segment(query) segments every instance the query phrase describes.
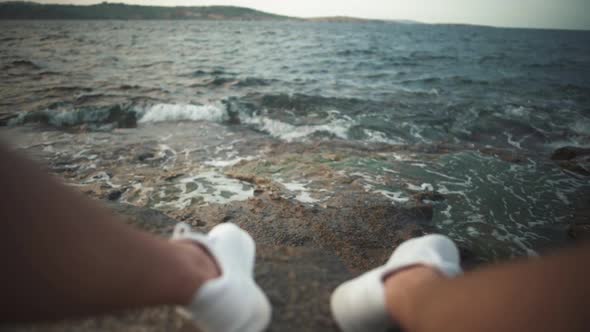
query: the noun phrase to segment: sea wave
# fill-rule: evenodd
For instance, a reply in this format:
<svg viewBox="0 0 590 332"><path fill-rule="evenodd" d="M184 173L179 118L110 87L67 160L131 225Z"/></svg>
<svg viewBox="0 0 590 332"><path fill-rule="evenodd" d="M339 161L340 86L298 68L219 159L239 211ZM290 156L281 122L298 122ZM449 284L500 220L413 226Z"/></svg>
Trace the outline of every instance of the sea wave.
<svg viewBox="0 0 590 332"><path fill-rule="evenodd" d="M347 139L349 129L354 125L354 121L343 119L337 119L325 124L311 125L302 125L298 126L263 116L245 116L241 118L241 122L253 126L259 130L267 133L272 136L289 142L322 133L334 136L343 139Z"/></svg>
<svg viewBox="0 0 590 332"><path fill-rule="evenodd" d="M138 122L143 123L169 122L182 121L200 121L204 120L214 122L222 122L228 120L228 114L224 108L213 104L202 105L182 104L155 104L143 110L140 114Z"/></svg>
<svg viewBox="0 0 590 332"><path fill-rule="evenodd" d="M7 70L15 68L18 68L28 70L36 70L41 69L40 65L32 61L28 60L16 60L2 67L3 70Z"/></svg>
<svg viewBox="0 0 590 332"><path fill-rule="evenodd" d="M238 113L239 123L252 127L257 130L264 132L272 136L289 142L301 139L318 134L326 134L343 139L347 139L349 129L356 123L350 119L335 119L329 122L323 124L303 125L296 125L261 115L244 113ZM203 105L177 104L157 104L149 107L139 113L139 123L173 122L188 121L206 121L222 123L230 120L229 111L222 105L211 104Z"/></svg>
<svg viewBox="0 0 590 332"><path fill-rule="evenodd" d="M109 129L113 127L124 128L131 128L136 127L137 123L136 118L136 112L126 107L119 105L108 107L88 107L73 109L66 108L58 109L45 109L37 111L22 113L8 122L8 125L13 126L22 125L30 123L37 123L59 128L65 128L83 125L87 125L92 129Z"/></svg>
<svg viewBox="0 0 590 332"><path fill-rule="evenodd" d="M8 121L9 125L22 125L32 123L59 128L82 126L88 130L109 130L115 128L132 128L143 125L170 122L205 121L227 125L240 125L288 142L307 140L312 137L319 138L353 140L359 142L394 145L417 143L430 143L446 140L448 136L441 131L447 130L458 138L454 141L467 140L478 144L502 147L513 147L519 150L542 149L552 141L572 141L585 146L589 141L590 125L587 117L576 116L576 112L564 109L559 112L551 112L551 107L541 108L518 104L499 105L495 108L460 112L452 117L427 112L409 117L392 112L386 116L362 116L358 114L373 114L372 109L394 107L388 104L367 101L363 103L355 99L331 98L309 95L258 95L245 97L231 97L203 104L175 103L159 103L153 104L142 102L122 105L77 107L72 104L60 104L54 108L20 114ZM69 91L71 87L57 87Z"/></svg>
<svg viewBox="0 0 590 332"><path fill-rule="evenodd" d="M272 136L289 142L303 139L307 137L322 134L347 140L349 129L356 123L349 118L333 119L321 124L314 124L296 125L266 116L244 111L235 114L229 111L230 106L221 103L200 105L186 104L169 104L161 103L147 106L118 106L95 108L87 107L74 109L68 108L56 110L52 109L23 113L11 120L8 124L14 126L29 124L39 124L59 128L65 128L84 125L90 129L105 130L116 128L132 128L142 124L169 122L206 121L217 123L240 123L258 131L264 132Z"/></svg>

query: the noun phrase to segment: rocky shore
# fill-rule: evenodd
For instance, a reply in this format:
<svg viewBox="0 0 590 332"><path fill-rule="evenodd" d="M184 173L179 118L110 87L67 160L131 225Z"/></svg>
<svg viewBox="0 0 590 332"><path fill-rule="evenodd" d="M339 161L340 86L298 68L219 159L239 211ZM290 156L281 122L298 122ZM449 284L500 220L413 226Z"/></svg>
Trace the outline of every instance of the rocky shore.
<svg viewBox="0 0 590 332"><path fill-rule="evenodd" d="M3 138L44 164L49 171L89 196L106 204L133 226L168 238L177 221L184 221L203 233L222 222L233 222L252 234L257 244L256 278L268 294L274 308L273 321L269 331L336 331L328 306L329 293L341 282L383 263L398 244L409 238L436 231L433 215L439 204L453 197L424 186L403 204L392 204L391 197L369 190L372 180L352 172L342 172L341 168L369 158L390 162L388 158L428 161L466 148L452 145L360 147L351 143L334 141L306 144L271 141L250 132L246 142L235 138L221 126L197 123L184 132L181 126L176 127L174 142L167 139L169 128L158 127L161 131L119 130L108 133L77 131L68 132L44 131L28 128L5 128ZM145 309L112 316L40 325L11 327L8 331L197 331L190 321L171 307ZM587 199L576 203L574 222L569 227L563 226L561 243L586 237L588 226ZM459 242L466 269L470 269L488 260L480 248ZM482 149L481 153L514 164L522 163L527 157L500 150ZM584 161L586 150L556 151L553 160ZM381 177L381 183L395 182L395 178ZM571 176L586 176L575 171ZM196 170L208 176L195 175Z"/></svg>
<svg viewBox="0 0 590 332"><path fill-rule="evenodd" d="M181 160L175 146L162 147L162 142L146 141L139 137L137 143L125 132L110 134L111 145L102 145L103 133L83 133L43 132L15 129L3 137L46 166L49 171L89 196L106 204L133 226L167 237L176 223L182 220L203 233L221 222L234 222L252 234L257 244L257 279L268 294L275 309L270 331L337 331L329 313L328 299L331 292L338 284L385 261L395 246L406 239L432 231L433 205L427 202L441 198L434 193L417 195L415 204L403 207L394 205L385 196L365 191L362 177L346 176L325 163L342 161L376 152L358 150L345 143L329 146L258 142L253 136L246 144L233 146L244 156L258 151L266 151L264 159L243 160L217 171L227 179L236 182L251 195L246 199L231 200L233 193L217 192L204 181L196 184L197 190L203 189L203 196L224 200L224 194L229 199L223 204L206 202L193 196L186 206L178 208L166 203L182 201L181 193L175 191L180 181L214 155L203 145L203 151L194 151L189 160ZM191 322L171 308L151 308L112 316L50 324L13 327L13 331L197 331ZM302 176L314 184L294 188L289 179ZM170 197L157 200L159 195L149 188L173 184L163 191ZM212 131L200 139L217 145ZM281 178L272 177L281 168ZM165 213L153 210L156 205ZM320 190L330 188L330 193Z"/></svg>

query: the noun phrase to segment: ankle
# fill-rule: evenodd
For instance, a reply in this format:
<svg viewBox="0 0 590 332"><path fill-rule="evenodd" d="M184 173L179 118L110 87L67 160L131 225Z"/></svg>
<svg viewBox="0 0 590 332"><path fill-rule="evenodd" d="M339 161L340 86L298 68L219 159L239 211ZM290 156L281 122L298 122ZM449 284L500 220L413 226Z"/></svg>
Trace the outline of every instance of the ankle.
<svg viewBox="0 0 590 332"><path fill-rule="evenodd" d="M413 326L412 322L416 319L416 314L420 306L422 295L427 293L424 291L445 278L438 271L430 267L422 266L416 266L395 273L385 278L384 283L387 309L392 319L406 329L410 326Z"/></svg>
<svg viewBox="0 0 590 332"><path fill-rule="evenodd" d="M181 266L181 272L177 275L178 279L176 292L177 304L184 305L190 304L195 294L201 286L208 281L219 277L221 273L219 268L213 257L207 251L199 245L189 241L172 242L176 246L179 262Z"/></svg>

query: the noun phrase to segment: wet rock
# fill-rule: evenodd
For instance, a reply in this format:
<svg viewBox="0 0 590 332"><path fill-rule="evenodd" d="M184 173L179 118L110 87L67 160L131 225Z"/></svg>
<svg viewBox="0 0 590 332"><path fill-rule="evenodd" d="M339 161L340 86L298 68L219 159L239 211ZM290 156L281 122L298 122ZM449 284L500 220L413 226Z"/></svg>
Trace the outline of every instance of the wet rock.
<svg viewBox="0 0 590 332"><path fill-rule="evenodd" d="M417 222L431 222L434 212L434 207L430 204L416 204L415 206L406 210L407 219Z"/></svg>
<svg viewBox="0 0 590 332"><path fill-rule="evenodd" d="M84 103L88 102L86 99L97 97L95 95L86 95L77 99L77 107L69 112L70 116L55 117L56 112L55 108L59 108L60 104L51 105L24 113L18 118L20 124L34 123L46 126L58 128L66 131L75 133L81 131L102 128L102 129L123 128L137 128L137 122L136 114L133 110L120 106L94 105L85 107Z"/></svg>
<svg viewBox="0 0 590 332"><path fill-rule="evenodd" d="M109 192L107 196L107 199L110 201L114 201L119 200L123 193L121 190L114 190L110 192Z"/></svg>
<svg viewBox="0 0 590 332"><path fill-rule="evenodd" d="M559 166L563 169L580 175L586 176L590 176L590 168L585 167L581 162L577 162L574 160L566 160L568 161L563 161L559 162Z"/></svg>
<svg viewBox="0 0 590 332"><path fill-rule="evenodd" d="M0 113L0 126L6 126L10 120L17 117L19 115L15 113Z"/></svg>
<svg viewBox="0 0 590 332"><path fill-rule="evenodd" d="M80 189L84 194L97 198L102 199L107 197L109 191L110 191L111 187L107 185L98 183L90 183L80 187Z"/></svg>
<svg viewBox="0 0 590 332"><path fill-rule="evenodd" d="M580 157L590 155L590 148L585 148L566 146L568 147L563 147L555 150L551 156L551 160L561 161L570 160Z"/></svg>
<svg viewBox="0 0 590 332"><path fill-rule="evenodd" d="M52 165L51 166L51 171L55 173L73 173L77 171L80 167L79 165L68 163L70 162L58 162Z"/></svg>
<svg viewBox="0 0 590 332"><path fill-rule="evenodd" d="M145 151L138 153L136 159L141 162L144 162L155 157L155 154L152 152L146 151Z"/></svg>
<svg viewBox="0 0 590 332"><path fill-rule="evenodd" d="M257 185L265 185L270 183L269 179L262 177L254 175L256 174L244 173L237 172L231 171L229 171L225 173L225 175L231 178L242 181Z"/></svg>
<svg viewBox="0 0 590 332"><path fill-rule="evenodd" d="M195 182L188 182L190 183L186 183L186 192L189 193L194 191L198 189L199 188L199 184Z"/></svg>
<svg viewBox="0 0 590 332"><path fill-rule="evenodd" d="M137 120L136 113L117 105L111 108L108 117L106 121L108 123L113 123L118 128L137 128Z"/></svg>
<svg viewBox="0 0 590 332"><path fill-rule="evenodd" d="M429 191L425 192L422 192L418 193L413 196L414 200L420 203L424 203L425 201L429 201L436 202L445 200L445 198L443 195L436 191Z"/></svg>
<svg viewBox="0 0 590 332"><path fill-rule="evenodd" d="M195 215L212 223L208 227L221 222L228 216L232 216L231 222L236 223L251 233L259 245L269 245L319 247L329 252L334 252L350 270L359 271L382 264L391 253L395 245L408 238L426 233L431 229L432 206L426 205L410 208L397 207L382 196L360 192L344 192L326 202L325 207L301 204L295 200L282 198L279 194L265 191L250 200L228 204L223 206L205 206L195 208Z"/></svg>
<svg viewBox="0 0 590 332"><path fill-rule="evenodd" d="M586 176L590 176L590 149L586 148L574 147L569 146L567 147L563 147L556 150L552 153L551 159L557 162L560 167L564 170L579 175Z"/></svg>
<svg viewBox="0 0 590 332"><path fill-rule="evenodd" d="M176 173L165 177L165 181L172 181L176 179L185 175L184 173Z"/></svg>

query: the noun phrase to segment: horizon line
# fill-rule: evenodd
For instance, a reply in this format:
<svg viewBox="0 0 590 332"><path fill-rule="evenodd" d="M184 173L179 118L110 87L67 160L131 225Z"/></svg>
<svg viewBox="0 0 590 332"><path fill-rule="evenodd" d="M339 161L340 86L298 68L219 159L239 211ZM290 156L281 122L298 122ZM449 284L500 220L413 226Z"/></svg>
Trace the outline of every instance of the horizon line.
<svg viewBox="0 0 590 332"><path fill-rule="evenodd" d="M29 3L41 5L76 6L85 7L108 4L114 4L130 6L145 7L189 8L216 7L229 7L253 10L267 14L284 17L288 19L310 20L317 19L332 19L337 18L364 21L400 23L401 22L408 24L439 25L469 26L476 27L503 29L536 30L583 32L589 32L590 28L586 29L582 28L536 27L512 26L491 25L474 23L458 22L426 22L413 19L389 18L373 18L342 15L303 16L293 16L275 13L257 8L232 5L211 5L189 6L167 5L160 4L158 5L143 4L127 3L123 1L119 2L99 1L95 3L87 4L48 3L41 3L33 1L19 0L0 0L0 5L4 3Z"/></svg>

